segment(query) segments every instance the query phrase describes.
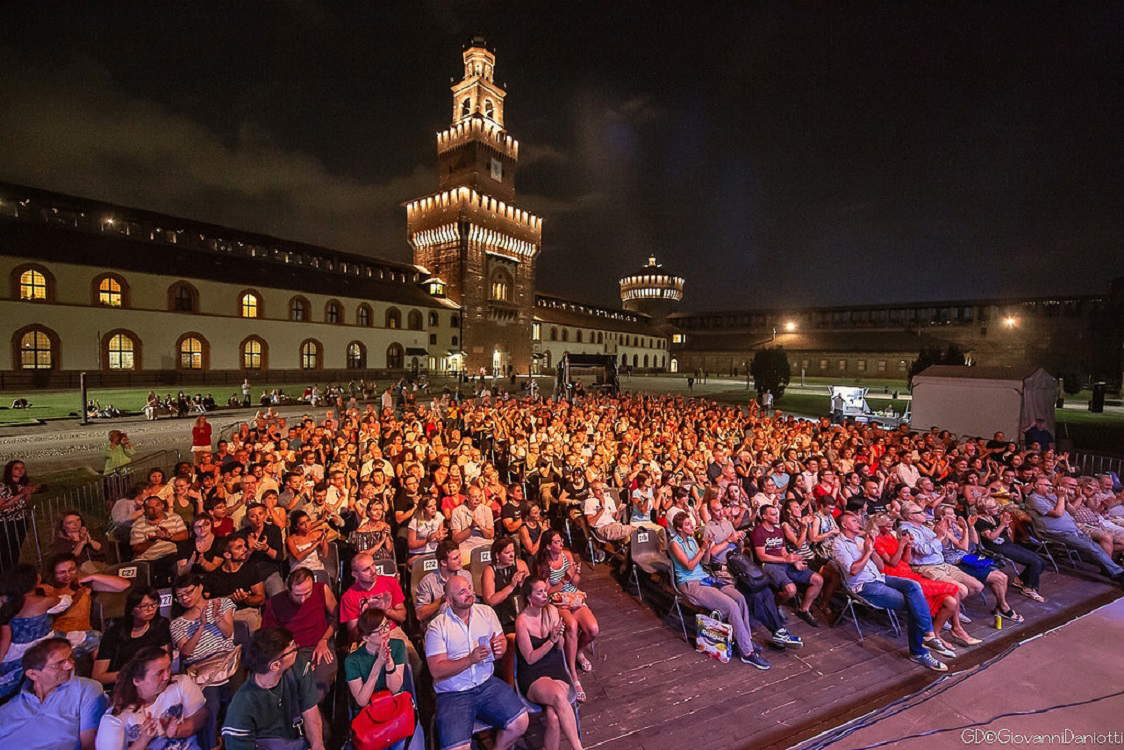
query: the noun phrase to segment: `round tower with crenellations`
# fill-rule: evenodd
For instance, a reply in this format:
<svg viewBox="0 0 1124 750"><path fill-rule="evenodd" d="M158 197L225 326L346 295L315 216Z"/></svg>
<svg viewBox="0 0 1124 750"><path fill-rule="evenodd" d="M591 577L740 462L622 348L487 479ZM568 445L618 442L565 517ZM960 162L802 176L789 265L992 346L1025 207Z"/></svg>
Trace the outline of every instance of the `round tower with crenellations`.
<svg viewBox="0 0 1124 750"><path fill-rule="evenodd" d="M620 294L622 305L626 310L647 314L655 321L660 321L673 312L684 297L685 282L684 278L666 269L652 255L648 261L637 273L624 276L619 280Z"/></svg>

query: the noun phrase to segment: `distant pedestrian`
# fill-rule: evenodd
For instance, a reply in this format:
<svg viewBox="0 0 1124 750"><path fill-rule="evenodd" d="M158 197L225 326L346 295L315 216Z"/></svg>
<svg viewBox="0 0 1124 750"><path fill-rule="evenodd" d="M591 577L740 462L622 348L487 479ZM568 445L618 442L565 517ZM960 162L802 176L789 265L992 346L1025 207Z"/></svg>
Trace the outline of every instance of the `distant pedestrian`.
<svg viewBox="0 0 1124 750"><path fill-rule="evenodd" d="M252 397L251 386L247 377L241 385L242 399L242 403L243 407L248 408L251 406L251 395Z"/></svg>
<svg viewBox="0 0 1124 750"><path fill-rule="evenodd" d="M694 380L695 380L693 376L689 375L688 374L687 379L688 390L693 391Z"/></svg>

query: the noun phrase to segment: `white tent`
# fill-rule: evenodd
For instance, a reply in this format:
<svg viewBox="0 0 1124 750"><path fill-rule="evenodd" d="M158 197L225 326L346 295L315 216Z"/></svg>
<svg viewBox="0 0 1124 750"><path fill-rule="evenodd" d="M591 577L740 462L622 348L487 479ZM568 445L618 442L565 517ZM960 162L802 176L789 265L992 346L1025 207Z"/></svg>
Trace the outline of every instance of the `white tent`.
<svg viewBox="0 0 1124 750"><path fill-rule="evenodd" d="M1039 417L1045 418L1049 431L1055 432L1054 408L1057 395L1057 380L1043 369L1029 366L1023 368L935 365L927 368L913 378L911 427L916 430L927 430L933 426L964 436L989 437L1001 430L1009 441L1021 442L1023 431Z"/></svg>

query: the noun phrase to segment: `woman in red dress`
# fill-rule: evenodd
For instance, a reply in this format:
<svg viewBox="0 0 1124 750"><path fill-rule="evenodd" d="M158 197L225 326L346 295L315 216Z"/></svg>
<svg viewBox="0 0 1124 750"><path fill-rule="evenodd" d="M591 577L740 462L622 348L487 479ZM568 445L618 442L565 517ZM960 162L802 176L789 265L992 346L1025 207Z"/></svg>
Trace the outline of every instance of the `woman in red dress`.
<svg viewBox="0 0 1124 750"><path fill-rule="evenodd" d="M929 605L933 623L933 633L927 634L926 641L939 640L935 634L941 633L947 621L950 625L951 639L964 646L976 645L982 642L966 633L960 618L959 589L955 584L929 579L914 572L910 566L912 538L908 533L901 541L893 531L894 518L888 514L878 514L870 520L875 550L883 562L883 574L918 581Z"/></svg>

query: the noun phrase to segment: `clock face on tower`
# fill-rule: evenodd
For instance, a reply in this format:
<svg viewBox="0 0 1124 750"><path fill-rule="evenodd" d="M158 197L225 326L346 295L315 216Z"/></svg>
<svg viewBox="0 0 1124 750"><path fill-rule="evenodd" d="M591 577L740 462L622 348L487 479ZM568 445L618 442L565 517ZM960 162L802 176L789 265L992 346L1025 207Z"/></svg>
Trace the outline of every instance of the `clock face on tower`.
<svg viewBox="0 0 1124 750"><path fill-rule="evenodd" d="M490 160L490 176L495 180L499 182L503 182L503 164L499 159L492 157Z"/></svg>

